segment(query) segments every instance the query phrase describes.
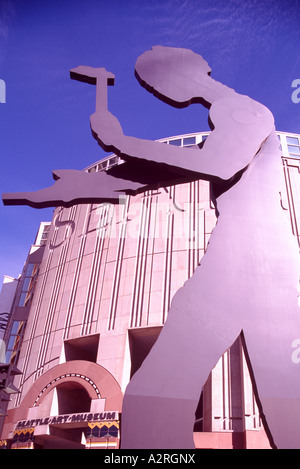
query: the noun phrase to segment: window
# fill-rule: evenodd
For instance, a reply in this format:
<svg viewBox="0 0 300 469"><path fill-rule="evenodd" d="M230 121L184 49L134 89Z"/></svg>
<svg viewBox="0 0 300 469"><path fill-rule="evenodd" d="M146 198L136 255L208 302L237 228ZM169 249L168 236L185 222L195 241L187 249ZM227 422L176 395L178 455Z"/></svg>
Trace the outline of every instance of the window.
<svg viewBox="0 0 300 469"><path fill-rule="evenodd" d="M196 137L194 136L190 137L183 138L183 146L195 145L196 143Z"/></svg>
<svg viewBox="0 0 300 469"><path fill-rule="evenodd" d="M36 275L38 268L39 265L37 264L32 263L28 263L25 276L28 277L32 277Z"/></svg>
<svg viewBox="0 0 300 469"><path fill-rule="evenodd" d="M296 137L286 137L287 145L289 154L297 156L300 156L300 143L298 138Z"/></svg>
<svg viewBox="0 0 300 469"><path fill-rule="evenodd" d="M21 295L19 301L18 306L23 307L29 306L29 305L31 301L34 287L38 271L39 265L40 264L29 263L27 266L25 273L25 277L23 282Z"/></svg>
<svg viewBox="0 0 300 469"><path fill-rule="evenodd" d="M46 244L50 230L50 223L49 225L45 225L41 236L40 245L42 246Z"/></svg>
<svg viewBox="0 0 300 469"><path fill-rule="evenodd" d="M18 359L19 355L20 348L24 333L25 327L25 321L14 321L12 327L9 339L7 346L6 359L6 363L9 363L16 364Z"/></svg>
<svg viewBox="0 0 300 469"><path fill-rule="evenodd" d="M181 139L173 139L175 140L171 140L170 139L169 144L177 146L181 146Z"/></svg>
<svg viewBox="0 0 300 469"><path fill-rule="evenodd" d="M296 146L288 145L288 150L290 154L295 154L300 155L300 147L298 146Z"/></svg>
<svg viewBox="0 0 300 469"><path fill-rule="evenodd" d="M104 170L108 167L107 166L108 161L106 160L100 163L99 164L99 171Z"/></svg>
<svg viewBox="0 0 300 469"><path fill-rule="evenodd" d="M299 145L299 141L298 138L294 137L286 137L287 143L293 145Z"/></svg>
<svg viewBox="0 0 300 469"><path fill-rule="evenodd" d="M110 167L117 165L118 163L119 158L116 156L113 157L108 160L108 168L112 168Z"/></svg>

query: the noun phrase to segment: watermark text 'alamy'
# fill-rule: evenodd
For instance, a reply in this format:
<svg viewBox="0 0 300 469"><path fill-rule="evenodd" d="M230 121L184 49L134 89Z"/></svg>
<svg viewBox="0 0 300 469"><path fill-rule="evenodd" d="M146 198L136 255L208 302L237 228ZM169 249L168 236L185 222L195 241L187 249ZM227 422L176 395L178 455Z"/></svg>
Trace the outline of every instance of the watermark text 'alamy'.
<svg viewBox="0 0 300 469"><path fill-rule="evenodd" d="M6 103L6 85L4 80L2 79L0 79L0 103Z"/></svg>
<svg viewBox="0 0 300 469"><path fill-rule="evenodd" d="M294 80L293 81L291 85L293 89L294 88L296 89L293 91L291 96L292 102L296 104L300 102L300 79L296 79Z"/></svg>

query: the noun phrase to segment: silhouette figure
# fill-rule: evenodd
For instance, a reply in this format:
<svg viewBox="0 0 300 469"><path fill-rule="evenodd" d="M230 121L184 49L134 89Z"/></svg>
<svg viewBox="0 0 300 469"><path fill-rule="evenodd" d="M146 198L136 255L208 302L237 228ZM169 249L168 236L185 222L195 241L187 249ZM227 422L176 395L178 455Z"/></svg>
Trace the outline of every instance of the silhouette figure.
<svg viewBox="0 0 300 469"><path fill-rule="evenodd" d="M122 448L193 448L193 426L200 393L210 372L224 352L242 335L260 411L272 445L279 448L300 448L300 371L292 359L292 342L300 337L299 308L297 303L299 274L299 250L280 205L280 191L283 186L280 150L272 114L266 107L214 80L210 75L211 70L203 58L189 50L157 46L141 55L137 60L135 72L140 84L160 99L173 106L184 107L198 102L208 108L212 131L202 147L184 148L125 136L119 122L107 109L107 85L113 84L113 75L103 69L80 66L71 71L71 78L96 84L97 93L95 113L91 117L92 133L102 147L119 155L125 162L104 173L87 174L75 171L54 172L58 181L50 188L33 193L3 194L4 204L22 203L34 206L63 205L97 200L115 202L121 193L135 194L146 189L199 179L210 180L219 220L210 238L208 250L193 275L174 296L166 322L157 341L139 370L134 374L125 392L122 415Z"/></svg>

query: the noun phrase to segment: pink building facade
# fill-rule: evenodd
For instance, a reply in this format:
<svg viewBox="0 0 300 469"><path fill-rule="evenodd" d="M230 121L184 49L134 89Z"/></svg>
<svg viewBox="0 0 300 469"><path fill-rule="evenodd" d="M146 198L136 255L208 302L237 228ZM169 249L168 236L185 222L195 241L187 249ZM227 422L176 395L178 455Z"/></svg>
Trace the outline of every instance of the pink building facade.
<svg viewBox="0 0 300 469"><path fill-rule="evenodd" d="M210 235L216 223L215 211L211 200L209 182L199 180L194 182L120 198L119 204L88 204L55 209L52 224L45 224L28 257L20 280L5 337L7 353L6 361L17 365L22 374L15 377L14 383L21 392L13 395L7 407L7 415L2 425L1 446L7 448L120 448L122 401L126 386L153 346L165 322L173 295L193 273L207 249ZM211 372L203 389L199 389L199 404L195 414L194 440L196 448L271 448L261 421L241 341L237 340L222 357ZM283 185L281 195L281 205L291 223L291 229L300 242L300 135L278 132L282 151ZM198 133L165 139L166 144L186 146L201 143L209 133ZM121 162L113 155L88 167L85 171L101 171Z"/></svg>

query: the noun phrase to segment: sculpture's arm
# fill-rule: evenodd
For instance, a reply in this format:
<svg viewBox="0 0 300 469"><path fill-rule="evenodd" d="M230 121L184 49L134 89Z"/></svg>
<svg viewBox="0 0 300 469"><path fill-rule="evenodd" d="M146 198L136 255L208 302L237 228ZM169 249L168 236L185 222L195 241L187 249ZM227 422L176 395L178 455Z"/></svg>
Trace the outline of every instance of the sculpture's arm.
<svg viewBox="0 0 300 469"><path fill-rule="evenodd" d="M127 162L136 162L146 161L152 164L153 172L157 171L158 180L161 165L166 166L175 173L185 175L195 173L208 178L220 178L224 180L228 180L248 165L259 150L262 144L274 129L274 120L272 114L267 108L245 96L236 95L218 100L212 106L210 110L210 119L215 127L206 140L202 148L186 148L125 136L117 119L108 111L97 112L91 116L91 126L93 134L100 144L105 150L114 152Z"/></svg>
<svg viewBox="0 0 300 469"><path fill-rule="evenodd" d="M162 143L125 136L118 119L107 110L107 85L113 84L114 76L103 68L81 67L71 70L71 78L96 84L96 111L91 117L91 127L94 136L105 150L112 151L121 156L125 163L112 170L107 174L101 173L93 174L70 170L54 172L55 185L35 192L2 194L4 205L15 205L24 204L36 207L56 206L60 205L69 206L75 203L110 201L115 203L121 193L131 194L160 185L169 185L199 178L228 180L248 165L272 131L274 127L273 117L269 110L262 105L245 96L240 95L218 83L216 94L216 84L212 81L210 92L211 99L210 118L214 128L202 148L182 148Z"/></svg>
<svg viewBox="0 0 300 469"><path fill-rule="evenodd" d="M96 109L90 120L92 132L100 145L107 151L112 151L129 163L148 161L147 169L157 173L158 182L162 165L169 168L173 174L185 176L193 173L203 177L227 180L246 167L250 162L274 128L274 120L270 111L264 106L246 96L240 95L211 79L212 84L212 90L218 89L218 95L211 105L209 116L214 128L202 148L183 148L152 141L144 140L124 135L122 128L117 118L107 110L107 84L113 84L112 75L104 69L80 66L71 71L71 78L96 84ZM123 169L126 173L126 163L122 168L118 168L118 173L121 178Z"/></svg>

